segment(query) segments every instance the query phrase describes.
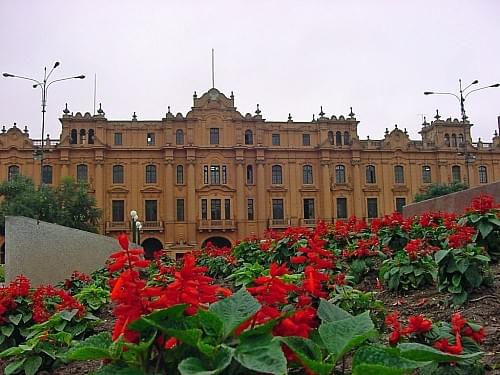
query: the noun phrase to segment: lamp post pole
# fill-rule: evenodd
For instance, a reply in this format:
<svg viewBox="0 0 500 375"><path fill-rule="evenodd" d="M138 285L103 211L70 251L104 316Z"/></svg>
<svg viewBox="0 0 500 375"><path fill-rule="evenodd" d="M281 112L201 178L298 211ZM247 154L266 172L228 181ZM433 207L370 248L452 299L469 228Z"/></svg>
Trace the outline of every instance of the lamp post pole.
<svg viewBox="0 0 500 375"><path fill-rule="evenodd" d="M130 211L131 222L132 242L138 244L140 244L140 231L142 228L142 223L138 220L139 218L136 211L132 210L133 211Z"/></svg>
<svg viewBox="0 0 500 375"><path fill-rule="evenodd" d="M462 82L459 78L459 95L449 92L438 92L428 91L424 92L424 95L450 95L455 97L459 101L463 126L464 128L464 143L462 146L464 149L463 155L467 174L467 184L470 188L470 179L469 164L475 160L475 157L472 153L468 152L467 145L468 145L467 138L467 122L466 124L467 117L465 109L465 99L472 93L481 90L489 88L495 88L500 87L500 83L493 84L468 91L467 90L480 82L476 79L463 89L462 87Z"/></svg>
<svg viewBox="0 0 500 375"><path fill-rule="evenodd" d="M33 88L41 88L42 114L41 140L40 155L40 188L43 184L44 143L45 123L45 117L47 101L47 96L48 88L54 83L67 80L74 79L83 79L86 77L84 75L74 76L54 80L50 81L49 79L54 70L60 65L60 62L55 62L55 63L47 75L47 69L48 68L44 67L44 75L42 80L40 81L36 79L28 77L20 76L8 73L3 73L3 76L7 78L17 78L27 80L34 82Z"/></svg>

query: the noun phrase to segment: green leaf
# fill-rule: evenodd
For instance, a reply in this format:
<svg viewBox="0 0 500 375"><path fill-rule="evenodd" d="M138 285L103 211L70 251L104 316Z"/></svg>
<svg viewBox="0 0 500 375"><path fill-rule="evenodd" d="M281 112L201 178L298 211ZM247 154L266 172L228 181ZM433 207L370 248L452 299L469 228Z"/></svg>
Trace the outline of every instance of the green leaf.
<svg viewBox="0 0 500 375"><path fill-rule="evenodd" d="M103 367L102 367L95 372L92 373L92 375L145 375L145 373L141 370L137 368L129 367L124 367L127 365L115 364L111 364Z"/></svg>
<svg viewBox="0 0 500 375"><path fill-rule="evenodd" d="M489 217L488 221L493 224L499 227L500 227L500 220L494 217Z"/></svg>
<svg viewBox="0 0 500 375"><path fill-rule="evenodd" d="M4 325L0 326L0 329L3 335L9 337L10 337L13 332L15 328L15 326L10 324L6 325Z"/></svg>
<svg viewBox="0 0 500 375"><path fill-rule="evenodd" d="M474 258L481 261L486 263L490 262L491 259L487 256L483 255L475 255Z"/></svg>
<svg viewBox="0 0 500 375"><path fill-rule="evenodd" d="M4 370L5 371L5 375L10 375L18 372L18 371L24 364L26 360L26 358L22 359L23 360L13 362L6 366Z"/></svg>
<svg viewBox="0 0 500 375"><path fill-rule="evenodd" d="M327 375L331 374L334 365L330 363L324 363L322 360L322 355L320 347L310 339L299 337L280 337L280 340L289 348L293 351L303 365L313 372L314 374L321 375Z"/></svg>
<svg viewBox="0 0 500 375"><path fill-rule="evenodd" d="M192 346L197 347L203 333L200 329L185 329L183 330L179 329L175 329L163 328L158 325L158 329L169 336L174 337L178 339L184 343Z"/></svg>
<svg viewBox="0 0 500 375"><path fill-rule="evenodd" d="M466 301L468 297L468 293L465 291L460 292L462 293L454 294L452 297L452 304L456 306L459 306L466 302Z"/></svg>
<svg viewBox="0 0 500 375"><path fill-rule="evenodd" d="M326 299L320 299L320 301L317 312L318 317L324 322L332 322L352 317L352 315L346 311L334 304L325 300Z"/></svg>
<svg viewBox="0 0 500 375"><path fill-rule="evenodd" d="M78 342L67 352L66 357L70 360L92 360L105 359L110 358L109 350L112 343L111 335L107 332L103 332Z"/></svg>
<svg viewBox="0 0 500 375"><path fill-rule="evenodd" d="M481 356L484 353L478 352L469 354L459 355L454 355L445 353L438 350L432 347L425 345L417 343L400 343L397 347L400 351L402 357L412 360L417 361L423 362L427 361L444 362L457 362Z"/></svg>
<svg viewBox="0 0 500 375"><path fill-rule="evenodd" d="M22 320L24 324L25 323L29 321L32 317L32 313L30 312L25 312L24 314L23 312L23 316Z"/></svg>
<svg viewBox="0 0 500 375"><path fill-rule="evenodd" d="M469 263L470 265L469 259L465 258L461 259L457 262L457 267L458 269L461 274L465 273L465 272L469 266Z"/></svg>
<svg viewBox="0 0 500 375"><path fill-rule="evenodd" d="M179 305L175 305L171 307L166 309L158 310L152 313L142 317L134 321L128 325L128 328L140 332L142 332L151 328L151 321L161 325L167 322L179 322L184 319L184 311L188 305L184 304L181 304ZM169 327L173 327L170 324Z"/></svg>
<svg viewBox="0 0 500 375"><path fill-rule="evenodd" d="M209 336L216 337L220 337L223 332L223 322L219 319L217 315L209 311L204 310L200 309L196 315L199 320L199 323L204 332Z"/></svg>
<svg viewBox="0 0 500 375"><path fill-rule="evenodd" d="M438 264L449 254L450 250L440 250L436 252L434 258L435 256L435 260Z"/></svg>
<svg viewBox="0 0 500 375"><path fill-rule="evenodd" d="M461 274L453 274L452 280L452 284L455 286L460 286L461 282L461 278L462 278Z"/></svg>
<svg viewBox="0 0 500 375"><path fill-rule="evenodd" d="M261 373L267 373L281 375L287 373L286 359L281 349L278 339L274 339L269 333L265 335L251 336L245 339L242 338L240 345L235 350L234 357L241 365L248 369Z"/></svg>
<svg viewBox="0 0 500 375"><path fill-rule="evenodd" d="M26 345L22 346L21 345L16 347L11 347L6 349L0 353L0 358L5 358L22 354L27 351L26 349Z"/></svg>
<svg viewBox="0 0 500 375"><path fill-rule="evenodd" d="M60 316L63 320L70 321L75 317L78 312L78 310L76 309L74 309L70 311L68 310L64 310L59 313Z"/></svg>
<svg viewBox="0 0 500 375"><path fill-rule="evenodd" d="M476 266L470 266L465 273L465 277L472 287L477 288L482 284L483 278Z"/></svg>
<svg viewBox="0 0 500 375"><path fill-rule="evenodd" d="M335 355L335 361L341 358L345 353L358 346L371 337L375 337L377 333L367 310L362 314L334 322L321 324L319 328L319 333L328 351Z"/></svg>
<svg viewBox="0 0 500 375"><path fill-rule="evenodd" d="M217 353L212 361L203 361L197 357L190 357L183 360L179 363L178 368L181 375L213 375L221 373L223 370L229 366L231 362L233 357L234 349L224 345L220 347ZM206 366L210 363L213 366Z"/></svg>
<svg viewBox="0 0 500 375"><path fill-rule="evenodd" d="M42 363L42 358L39 356L31 356L26 360L23 367L26 375L32 375L36 374Z"/></svg>
<svg viewBox="0 0 500 375"><path fill-rule="evenodd" d="M261 307L258 301L244 288L241 288L238 292L211 305L209 311L215 314L223 323L223 336L226 337L230 335L232 331L255 314Z"/></svg>
<svg viewBox="0 0 500 375"><path fill-rule="evenodd" d="M13 314L8 316L8 318L11 322L17 326L21 320L23 316L20 312L19 314L13 315Z"/></svg>
<svg viewBox="0 0 500 375"><path fill-rule="evenodd" d="M373 346L364 346L357 350L354 356L353 363L353 375L396 375L412 373L415 369L423 367L431 363L429 362L419 362L400 357L398 349Z"/></svg>
<svg viewBox="0 0 500 375"><path fill-rule="evenodd" d="M493 229L493 225L488 222L481 221L478 225L478 228L481 234L482 238L486 238L490 233Z"/></svg>

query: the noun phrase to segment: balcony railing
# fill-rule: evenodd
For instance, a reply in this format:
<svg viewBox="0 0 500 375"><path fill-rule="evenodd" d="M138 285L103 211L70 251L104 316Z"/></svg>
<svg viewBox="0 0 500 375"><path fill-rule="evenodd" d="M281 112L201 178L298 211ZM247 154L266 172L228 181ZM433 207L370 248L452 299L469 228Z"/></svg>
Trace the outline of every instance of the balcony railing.
<svg viewBox="0 0 500 375"><path fill-rule="evenodd" d="M224 231L228 230L232 230L232 231L236 229L234 220L227 219L225 220L215 220L201 219L203 220L199 220L198 226L198 230L201 231L206 230L210 231L215 230L220 230Z"/></svg>
<svg viewBox="0 0 500 375"><path fill-rule="evenodd" d="M106 224L106 232L119 231L121 232L130 230L130 223L127 221L117 221L119 222L113 221L107 221Z"/></svg>
<svg viewBox="0 0 500 375"><path fill-rule="evenodd" d="M269 227L272 228L286 228L290 226L290 219L270 219L269 222Z"/></svg>
<svg viewBox="0 0 500 375"><path fill-rule="evenodd" d="M145 221L141 224L143 225L142 230L145 231L163 231L164 229L163 221Z"/></svg>
<svg viewBox="0 0 500 375"><path fill-rule="evenodd" d="M301 225L307 227L314 227L316 224L317 220L313 218L314 219L301 219Z"/></svg>

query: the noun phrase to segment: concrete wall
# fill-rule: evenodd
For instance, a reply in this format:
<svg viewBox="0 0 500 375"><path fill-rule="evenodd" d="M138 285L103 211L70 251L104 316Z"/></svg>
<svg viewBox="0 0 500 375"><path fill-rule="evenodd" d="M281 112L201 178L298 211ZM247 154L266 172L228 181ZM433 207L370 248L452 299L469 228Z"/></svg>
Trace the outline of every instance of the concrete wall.
<svg viewBox="0 0 500 375"><path fill-rule="evenodd" d="M487 194L493 196L496 202L500 204L500 181L499 181L483 185L443 196L408 205L403 208L403 215L406 217L420 215L426 211L437 212L463 213L473 199L481 194Z"/></svg>
<svg viewBox="0 0 500 375"><path fill-rule="evenodd" d="M90 273L104 266L109 254L118 251L120 247L116 239L54 224L24 217L6 216L6 231L5 239L6 259L6 282L13 280L18 274L22 274L30 278L33 285L48 284L53 284L68 278L74 270Z"/></svg>

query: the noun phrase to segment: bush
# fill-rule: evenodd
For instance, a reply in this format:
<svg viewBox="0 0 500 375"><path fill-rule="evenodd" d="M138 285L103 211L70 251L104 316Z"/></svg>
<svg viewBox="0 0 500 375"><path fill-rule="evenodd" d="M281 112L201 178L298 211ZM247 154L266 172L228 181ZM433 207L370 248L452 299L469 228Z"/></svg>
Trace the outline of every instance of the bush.
<svg viewBox="0 0 500 375"><path fill-rule="evenodd" d="M415 202L419 202L425 200L441 196L456 192L463 190L468 189L468 185L464 183L460 182L453 182L449 184L437 184L439 183L429 185L424 192L416 195L415 198Z"/></svg>

